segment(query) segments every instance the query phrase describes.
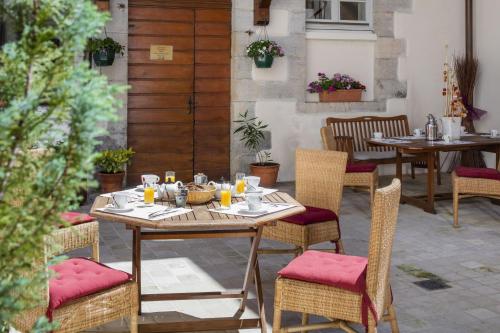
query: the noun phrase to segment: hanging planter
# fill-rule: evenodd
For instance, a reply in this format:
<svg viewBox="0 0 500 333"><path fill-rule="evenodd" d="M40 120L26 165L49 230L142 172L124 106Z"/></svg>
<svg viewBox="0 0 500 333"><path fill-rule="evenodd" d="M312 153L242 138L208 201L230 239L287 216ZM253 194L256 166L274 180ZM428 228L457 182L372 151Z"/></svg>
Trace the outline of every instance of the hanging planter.
<svg viewBox="0 0 500 333"><path fill-rule="evenodd" d="M109 37L104 38L106 39L90 39L87 49L92 55L95 64L100 67L107 66L111 66L114 62L115 58L115 54L120 53L118 54L124 55L124 47Z"/></svg>
<svg viewBox="0 0 500 333"><path fill-rule="evenodd" d="M318 93L319 95L320 102L332 103L343 102L357 102L361 101L362 93L366 88L363 84L355 80L348 75L336 73L332 78L327 77L325 73L318 73L318 80L309 83L307 91L311 93Z"/></svg>
<svg viewBox="0 0 500 333"><path fill-rule="evenodd" d="M265 39L256 41L247 46L246 50L247 56L254 59L255 64L257 68L271 68L275 57L283 57L285 54L283 48L276 43L276 42Z"/></svg>
<svg viewBox="0 0 500 333"><path fill-rule="evenodd" d="M274 58L273 56L268 54L263 54L265 55L259 55L254 57L254 61L257 68L271 68L274 60Z"/></svg>

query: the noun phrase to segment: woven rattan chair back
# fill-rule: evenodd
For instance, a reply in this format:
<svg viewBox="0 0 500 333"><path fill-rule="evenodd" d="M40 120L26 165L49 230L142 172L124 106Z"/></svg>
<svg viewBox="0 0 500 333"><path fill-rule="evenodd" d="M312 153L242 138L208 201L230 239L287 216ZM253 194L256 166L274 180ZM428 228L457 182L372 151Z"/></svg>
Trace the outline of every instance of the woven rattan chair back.
<svg viewBox="0 0 500 333"><path fill-rule="evenodd" d="M318 150L310 150L298 149L296 152L296 198L301 204L320 208L329 209L338 214L340 209L347 159L347 153L334 151Z"/></svg>
<svg viewBox="0 0 500 333"><path fill-rule="evenodd" d="M368 293L376 308L379 319L383 314L385 298L388 293L387 292L392 250L398 215L401 190L401 185L400 180L394 179L390 185L375 192L374 202L373 206L368 258L367 283Z"/></svg>

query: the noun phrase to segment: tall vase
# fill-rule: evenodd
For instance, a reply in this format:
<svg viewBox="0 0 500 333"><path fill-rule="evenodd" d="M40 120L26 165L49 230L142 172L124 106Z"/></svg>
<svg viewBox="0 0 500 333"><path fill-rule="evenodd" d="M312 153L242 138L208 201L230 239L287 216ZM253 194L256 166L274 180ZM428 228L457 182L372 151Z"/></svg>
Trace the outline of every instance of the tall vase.
<svg viewBox="0 0 500 333"><path fill-rule="evenodd" d="M462 118L460 117L443 117L441 118L442 126L442 132L443 136L449 136L451 140L456 140L460 139L461 135L461 122Z"/></svg>

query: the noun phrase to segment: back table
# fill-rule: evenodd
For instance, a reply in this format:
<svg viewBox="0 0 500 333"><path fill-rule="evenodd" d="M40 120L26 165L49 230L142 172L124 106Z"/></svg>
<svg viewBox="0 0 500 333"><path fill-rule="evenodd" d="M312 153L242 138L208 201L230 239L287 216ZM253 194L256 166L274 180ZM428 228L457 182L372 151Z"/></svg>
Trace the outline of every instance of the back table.
<svg viewBox="0 0 500 333"><path fill-rule="evenodd" d="M409 196L401 194L401 203L408 203L416 206L427 212L435 214L435 188L434 177L436 153L441 152L458 151L477 150L495 153L497 166L500 158L500 137L492 138L482 135L472 135L462 137L460 141L447 143L440 141L427 141L423 139L389 138L394 140L384 140L368 139L367 143L372 146L385 147L391 147L396 149L396 177L402 180L402 167L403 161L402 154L426 155L427 165L427 191L426 195L420 196Z"/></svg>
<svg viewBox="0 0 500 333"><path fill-rule="evenodd" d="M297 206L283 211L255 218L246 218L210 212L208 208L217 208L221 205L216 201L203 205L189 206L193 211L187 214L157 221L152 221L112 214L96 210L104 207L111 202L111 198L104 196L97 197L91 209L91 215L102 220L125 224L133 232L132 261L132 274L139 287L139 314L141 310L141 301L163 301L205 299L234 298L241 299L240 307L234 316L230 318L221 318L183 322L175 322L148 324L139 324L140 332L178 332L212 330L227 330L260 327L262 332L266 332L266 326L263 295L257 256L257 252L264 226L270 226L277 220L293 215L304 212L305 208L286 193L276 192L266 196L265 200L272 202L290 203ZM246 238L250 239L251 245L246 272L241 290L205 292L159 294L141 294L141 242L151 240L187 239L228 238ZM240 317L244 312L250 285L253 281L255 285L260 318L254 319L241 319ZM168 202L157 202L157 204L169 205ZM241 199L233 199L233 202L241 201Z"/></svg>

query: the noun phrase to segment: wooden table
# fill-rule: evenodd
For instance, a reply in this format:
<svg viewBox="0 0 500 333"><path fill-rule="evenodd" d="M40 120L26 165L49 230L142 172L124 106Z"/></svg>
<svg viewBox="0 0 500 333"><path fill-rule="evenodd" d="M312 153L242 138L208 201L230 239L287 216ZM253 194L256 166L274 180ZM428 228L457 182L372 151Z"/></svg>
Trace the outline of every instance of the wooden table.
<svg viewBox="0 0 500 333"><path fill-rule="evenodd" d="M458 151L477 150L496 153L496 164L497 166L500 158L500 137L496 138L491 138L479 135L475 136L463 136L460 141L465 141L469 143L447 144L419 139L405 140L401 137L401 143L396 142L388 143L380 140L368 139L367 143L373 146L382 147L392 147L396 149L396 177L402 180L402 154L426 154L427 166L427 192L425 195L413 196L401 195L401 202L411 204L420 208L429 213L436 214L434 202L436 198L434 176L436 154L440 152ZM443 194L441 198L451 198L450 194Z"/></svg>
<svg viewBox="0 0 500 333"><path fill-rule="evenodd" d="M231 330L260 327L262 332L266 332L266 325L263 294L257 257L257 252L264 226L272 225L275 221L285 217L304 212L305 208L287 194L280 192L276 192L265 197L267 201L291 203L298 206L283 211L255 218L246 218L210 212L207 208L218 208L220 204L216 201L203 205L189 206L194 210L187 214L157 221L151 221L107 213L96 210L110 204L111 198L103 196L97 197L91 209L91 215L102 220L125 224L133 233L132 270L133 278L137 282L139 290L139 315L141 311L141 301L153 301L234 298L241 299L240 307L233 317L208 319L185 322L175 322L148 324L139 324L141 332L175 332L221 330ZM229 291L155 294L141 294L141 242L152 240L183 239L206 239L209 238L250 238L251 247L242 289ZM249 288L252 281L255 285L259 312L259 318L253 319L241 319L247 301ZM157 204L169 205L169 202L157 202ZM233 199L234 203L243 199Z"/></svg>

